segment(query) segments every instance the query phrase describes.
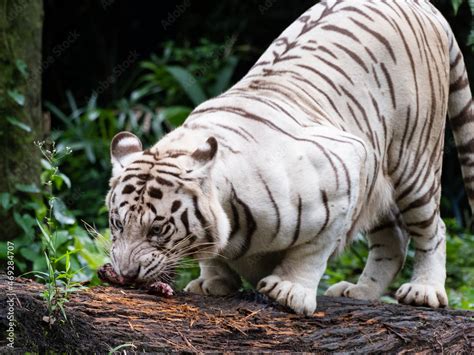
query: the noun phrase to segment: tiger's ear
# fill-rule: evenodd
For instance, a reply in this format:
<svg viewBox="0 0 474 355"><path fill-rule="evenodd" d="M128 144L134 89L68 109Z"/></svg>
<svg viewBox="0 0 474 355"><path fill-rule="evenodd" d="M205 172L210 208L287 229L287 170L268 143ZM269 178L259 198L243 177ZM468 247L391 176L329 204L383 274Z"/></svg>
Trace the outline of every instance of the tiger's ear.
<svg viewBox="0 0 474 355"><path fill-rule="evenodd" d="M218 151L218 144L217 140L213 137L209 137L205 143L199 147L191 154L192 162L191 171L187 174L192 178L201 178L208 175L207 174L209 170L213 165Z"/></svg>
<svg viewBox="0 0 474 355"><path fill-rule="evenodd" d="M128 132L120 132L114 136L111 143L110 150L112 166L112 176L116 176L120 174L125 168L128 165L143 151L142 144L139 138L133 134Z"/></svg>

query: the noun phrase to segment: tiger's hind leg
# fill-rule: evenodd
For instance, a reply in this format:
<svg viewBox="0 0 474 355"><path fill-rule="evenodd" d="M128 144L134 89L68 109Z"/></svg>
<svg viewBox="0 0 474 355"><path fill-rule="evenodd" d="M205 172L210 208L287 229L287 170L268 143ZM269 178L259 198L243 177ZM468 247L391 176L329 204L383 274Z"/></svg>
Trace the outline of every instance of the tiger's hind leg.
<svg viewBox="0 0 474 355"><path fill-rule="evenodd" d="M396 191L396 201L408 232L413 241L415 251L413 275L410 282L402 285L396 293L396 297L401 303L432 307L434 308L447 306L448 300L444 286L446 277L446 228L440 216L439 205L441 192L440 179L440 169L427 168L420 171L421 177L416 176L401 183Z"/></svg>
<svg viewBox="0 0 474 355"><path fill-rule="evenodd" d="M381 219L376 227L369 233L367 237L369 245L369 253L367 262L357 284L344 281L338 283L332 286L326 291L325 295L342 297L342 296L365 300L375 300L380 297L395 277L403 265L405 259L409 238L400 221L397 215L398 210L392 209Z"/></svg>
<svg viewBox="0 0 474 355"><path fill-rule="evenodd" d="M445 226L436 207L431 216L426 219L421 218L415 213L404 213L407 217L407 225L415 247L415 255L413 275L410 282L402 285L396 293L396 298L402 303L433 307L433 308L444 307L448 305L448 298L444 287L446 276L446 270L445 266L446 258L446 247Z"/></svg>

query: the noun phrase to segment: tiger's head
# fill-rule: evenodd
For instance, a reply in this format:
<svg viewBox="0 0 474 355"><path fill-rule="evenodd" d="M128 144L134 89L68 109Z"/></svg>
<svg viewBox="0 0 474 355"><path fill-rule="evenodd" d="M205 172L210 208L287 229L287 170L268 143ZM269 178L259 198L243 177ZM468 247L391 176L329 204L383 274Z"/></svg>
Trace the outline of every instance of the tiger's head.
<svg viewBox="0 0 474 355"><path fill-rule="evenodd" d="M211 137L192 152L167 150L155 147L143 151L141 141L133 134L126 132L121 132L114 137L111 143L112 177L106 200L109 212L109 221L112 239L110 254L112 264L116 272L130 282L149 283L169 277L181 258L185 256L193 256L199 258L208 257L218 252L226 242L229 231L229 223L210 181L218 150L218 144L215 138Z"/></svg>

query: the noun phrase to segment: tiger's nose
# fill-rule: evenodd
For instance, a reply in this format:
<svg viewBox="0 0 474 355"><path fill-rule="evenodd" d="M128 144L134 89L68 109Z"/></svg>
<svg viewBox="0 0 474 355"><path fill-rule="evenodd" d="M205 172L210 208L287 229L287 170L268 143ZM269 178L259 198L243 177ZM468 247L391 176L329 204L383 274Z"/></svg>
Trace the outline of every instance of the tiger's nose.
<svg viewBox="0 0 474 355"><path fill-rule="evenodd" d="M126 281L127 282L132 282L136 280L139 274L140 268L138 267L136 268L131 268L123 270L121 270L121 275Z"/></svg>

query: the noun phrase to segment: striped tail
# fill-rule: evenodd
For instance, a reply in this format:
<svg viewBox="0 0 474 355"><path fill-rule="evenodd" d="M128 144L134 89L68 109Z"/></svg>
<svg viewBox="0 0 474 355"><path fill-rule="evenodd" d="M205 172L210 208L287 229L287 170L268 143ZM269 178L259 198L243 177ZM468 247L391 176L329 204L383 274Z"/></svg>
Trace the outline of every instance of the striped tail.
<svg viewBox="0 0 474 355"><path fill-rule="evenodd" d="M451 33L450 66L450 90L448 108L448 113L455 140L462 171L465 188L468 197L471 210L474 214L474 121L472 96L463 56L453 35Z"/></svg>

